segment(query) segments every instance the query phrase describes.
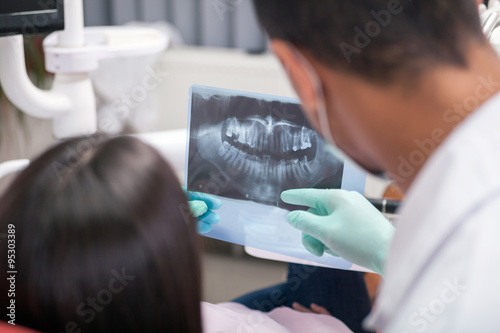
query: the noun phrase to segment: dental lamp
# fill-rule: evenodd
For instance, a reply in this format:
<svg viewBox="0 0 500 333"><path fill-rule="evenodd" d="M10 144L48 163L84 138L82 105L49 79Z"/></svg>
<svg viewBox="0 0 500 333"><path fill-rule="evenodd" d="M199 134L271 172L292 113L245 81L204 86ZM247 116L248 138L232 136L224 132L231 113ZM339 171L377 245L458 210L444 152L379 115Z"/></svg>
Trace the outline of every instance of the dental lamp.
<svg viewBox="0 0 500 333"><path fill-rule="evenodd" d="M10 0L11 2L0 6L16 8L26 6L17 12L0 13L0 42L0 83L7 98L20 110L34 117L44 119L52 119L54 124L53 135L57 139L91 135L97 131L96 100L90 75L91 72L97 70L101 59L146 55L159 53L167 47L168 39L156 29L131 27L84 27L83 0L47 0L54 8L43 7L33 11L35 5L41 6L41 2L34 0ZM52 24L56 28L61 17L56 16L58 11L64 14L64 30L54 32L45 38L43 45L45 54L47 71L56 75L51 90L40 90L29 79L24 58L23 31L27 30L27 24L31 24L30 33L46 31ZM34 26L28 19L24 20L24 27L15 23L17 18L37 14L37 21L44 23Z"/></svg>

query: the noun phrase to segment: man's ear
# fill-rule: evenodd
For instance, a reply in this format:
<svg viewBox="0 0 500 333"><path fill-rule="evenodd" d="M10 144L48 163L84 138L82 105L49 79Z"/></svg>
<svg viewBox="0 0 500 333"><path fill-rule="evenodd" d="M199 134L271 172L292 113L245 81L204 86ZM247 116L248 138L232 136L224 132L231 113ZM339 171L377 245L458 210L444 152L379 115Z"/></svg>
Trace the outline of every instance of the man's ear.
<svg viewBox="0 0 500 333"><path fill-rule="evenodd" d="M296 52L289 43L279 40L271 40L271 47L284 67L295 90L301 100L302 104L310 119L317 120L317 103L316 84L318 83L313 82L311 77L305 68L303 63L297 57Z"/></svg>

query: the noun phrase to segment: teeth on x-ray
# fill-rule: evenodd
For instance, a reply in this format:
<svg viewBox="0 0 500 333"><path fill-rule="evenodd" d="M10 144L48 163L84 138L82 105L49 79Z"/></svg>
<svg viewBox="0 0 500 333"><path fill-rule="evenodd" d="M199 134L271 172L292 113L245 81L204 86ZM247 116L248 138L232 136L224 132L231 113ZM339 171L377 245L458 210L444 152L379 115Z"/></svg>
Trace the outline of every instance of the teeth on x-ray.
<svg viewBox="0 0 500 333"><path fill-rule="evenodd" d="M274 122L271 116L264 120L259 118L248 119L241 121L233 117L227 120L223 140L243 151L258 156L277 156L284 159L301 159L305 156L311 159L314 157L312 137L314 136L314 132L306 127L302 127L283 121Z"/></svg>
<svg viewBox="0 0 500 333"><path fill-rule="evenodd" d="M188 185L201 191L215 192L224 197L247 200L293 209L297 208L282 202L279 197L282 191L292 188L306 188L322 186L327 183L332 189L341 185L343 165L324 149L325 142L311 129L298 104L278 99L258 98L234 95L225 93L219 96L209 92L204 95L193 93L192 100L188 173ZM280 114L287 115L285 119L279 117Z"/></svg>
<svg viewBox="0 0 500 333"><path fill-rule="evenodd" d="M244 173L248 176L268 175L281 182L287 179L300 179L310 174L311 169L308 163L315 158L316 150L314 139L315 134L312 130L284 121L276 121L270 116L265 119L255 117L239 120L235 117L227 119L222 131L222 145L219 150L219 154L227 164L232 166L235 171Z"/></svg>

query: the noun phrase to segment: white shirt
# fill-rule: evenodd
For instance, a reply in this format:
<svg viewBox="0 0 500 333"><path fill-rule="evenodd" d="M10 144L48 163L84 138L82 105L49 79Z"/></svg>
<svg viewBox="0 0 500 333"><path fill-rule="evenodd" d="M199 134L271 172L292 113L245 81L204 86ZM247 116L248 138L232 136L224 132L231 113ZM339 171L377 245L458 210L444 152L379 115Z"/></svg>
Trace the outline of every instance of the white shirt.
<svg viewBox="0 0 500 333"><path fill-rule="evenodd" d="M483 333L500 332L500 94L490 99L454 130L423 167L409 191L385 267L385 279L373 313L366 322L368 326L375 327L385 333L441 332L446 333L478 332Z"/></svg>
<svg viewBox="0 0 500 333"><path fill-rule="evenodd" d="M266 333L304 333L308 332L315 333L353 333L350 329L339 320L331 316L316 314L298 312L290 308L282 307L275 309L268 313L252 310L240 304L234 303L211 304L202 302L202 307L203 329L204 333L241 333L245 332Z"/></svg>

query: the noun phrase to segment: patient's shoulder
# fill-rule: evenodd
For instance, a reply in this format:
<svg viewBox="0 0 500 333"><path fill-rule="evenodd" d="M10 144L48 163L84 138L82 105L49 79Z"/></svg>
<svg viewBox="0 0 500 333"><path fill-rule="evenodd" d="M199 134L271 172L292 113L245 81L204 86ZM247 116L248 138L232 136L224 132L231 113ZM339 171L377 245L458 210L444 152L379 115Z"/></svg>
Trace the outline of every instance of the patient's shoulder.
<svg viewBox="0 0 500 333"><path fill-rule="evenodd" d="M238 303L229 303L213 304L202 302L202 307L203 325L205 333L216 333L246 331L256 331L262 333L300 333L304 332L353 333L342 322L331 316L322 315L307 313L302 313L286 307L278 308L268 313L252 310Z"/></svg>

